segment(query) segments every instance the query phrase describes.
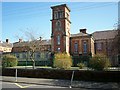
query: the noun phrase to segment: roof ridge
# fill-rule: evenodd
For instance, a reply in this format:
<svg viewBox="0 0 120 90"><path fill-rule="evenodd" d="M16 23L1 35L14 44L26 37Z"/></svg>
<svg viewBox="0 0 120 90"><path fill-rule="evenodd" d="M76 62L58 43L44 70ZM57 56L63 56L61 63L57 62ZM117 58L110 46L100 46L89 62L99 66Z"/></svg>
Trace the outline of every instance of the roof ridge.
<svg viewBox="0 0 120 90"><path fill-rule="evenodd" d="M99 32L106 32L113 31L117 31L115 30L106 30L102 31L96 31L92 33Z"/></svg>

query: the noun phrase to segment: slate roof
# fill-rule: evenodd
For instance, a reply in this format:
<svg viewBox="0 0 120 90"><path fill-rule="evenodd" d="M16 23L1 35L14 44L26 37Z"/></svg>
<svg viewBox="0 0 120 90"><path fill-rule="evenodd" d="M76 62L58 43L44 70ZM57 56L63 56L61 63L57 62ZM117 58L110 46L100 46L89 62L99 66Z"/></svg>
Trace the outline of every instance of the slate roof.
<svg viewBox="0 0 120 90"><path fill-rule="evenodd" d="M32 45L39 45L37 46L42 45L51 45L51 40L49 39L50 40L45 40L39 41L41 40L28 41L19 42L13 43L13 47L20 47Z"/></svg>
<svg viewBox="0 0 120 90"><path fill-rule="evenodd" d="M0 42L0 46L4 47L8 47L12 48L13 44L12 43Z"/></svg>
<svg viewBox="0 0 120 90"><path fill-rule="evenodd" d="M104 31L97 31L92 34L95 40L108 39L113 39L117 33L117 30L108 30Z"/></svg>
<svg viewBox="0 0 120 90"><path fill-rule="evenodd" d="M71 34L70 37L74 37L85 36L90 36L90 34L85 33L87 34L81 32L76 34Z"/></svg>
<svg viewBox="0 0 120 90"><path fill-rule="evenodd" d="M31 48L34 48L35 49L35 51L40 51L41 50L42 51L48 50L49 48L46 47L47 45L50 46L51 45L51 40L50 39L49 40L34 40L34 41L22 41L22 42L17 42L13 44L12 52L24 52L24 51L28 51L31 50ZM35 45L35 48L34 48ZM46 48L45 47L46 47Z"/></svg>

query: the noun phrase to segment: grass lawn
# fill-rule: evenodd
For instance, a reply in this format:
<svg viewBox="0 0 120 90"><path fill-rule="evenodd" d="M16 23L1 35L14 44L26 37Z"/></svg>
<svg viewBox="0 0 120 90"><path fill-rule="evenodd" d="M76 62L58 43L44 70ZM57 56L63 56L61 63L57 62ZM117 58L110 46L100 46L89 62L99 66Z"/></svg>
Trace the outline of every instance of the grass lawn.
<svg viewBox="0 0 120 90"><path fill-rule="evenodd" d="M14 67L8 67L6 68L11 68L24 69L33 69L33 66L16 66ZM49 66L35 66L36 69L44 68L45 69L56 69L58 68L53 68ZM110 67L110 68L105 71L120 71L120 67ZM92 69L88 69L87 67L82 68L84 69L79 69L79 67L71 67L70 71L71 70L90 70Z"/></svg>
<svg viewBox="0 0 120 90"><path fill-rule="evenodd" d="M14 67L8 67L6 68L11 68L24 69L33 69L33 66L16 66ZM35 66L36 69L42 68L51 69L55 69L57 68L53 68L49 66ZM71 70L87 70L87 67L86 67L83 69L79 69L79 67L71 67L70 71Z"/></svg>
<svg viewBox="0 0 120 90"><path fill-rule="evenodd" d="M33 66L16 66L14 67L6 67L8 68L12 68L25 69L33 69ZM35 66L35 68L51 68L53 67L45 66Z"/></svg>

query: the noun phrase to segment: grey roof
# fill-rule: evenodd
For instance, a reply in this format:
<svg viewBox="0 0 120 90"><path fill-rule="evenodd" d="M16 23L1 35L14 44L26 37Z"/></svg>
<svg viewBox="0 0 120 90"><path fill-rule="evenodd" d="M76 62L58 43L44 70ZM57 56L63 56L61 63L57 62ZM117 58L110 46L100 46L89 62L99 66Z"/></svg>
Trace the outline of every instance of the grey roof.
<svg viewBox="0 0 120 90"><path fill-rule="evenodd" d="M37 46L42 45L51 45L51 40L50 39L48 40L43 40L39 41L41 40L28 41L19 42L13 43L13 47L20 47L32 45L39 45Z"/></svg>
<svg viewBox="0 0 120 90"><path fill-rule="evenodd" d="M95 40L106 39L113 39L117 33L117 30L109 30L105 31L97 31L92 34Z"/></svg>
<svg viewBox="0 0 120 90"><path fill-rule="evenodd" d="M12 48L13 44L11 43L4 42L0 42L0 46L4 47L8 47Z"/></svg>
<svg viewBox="0 0 120 90"><path fill-rule="evenodd" d="M86 34L81 32L76 34L71 34L70 38L71 37L75 37L84 36L89 36L91 34L87 34L86 32Z"/></svg>

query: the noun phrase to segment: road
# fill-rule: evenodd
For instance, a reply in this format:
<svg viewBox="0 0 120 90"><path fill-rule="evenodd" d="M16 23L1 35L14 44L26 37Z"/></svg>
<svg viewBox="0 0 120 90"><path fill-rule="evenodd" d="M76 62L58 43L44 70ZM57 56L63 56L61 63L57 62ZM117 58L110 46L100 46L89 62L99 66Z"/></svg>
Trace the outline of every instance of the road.
<svg viewBox="0 0 120 90"><path fill-rule="evenodd" d="M69 87L60 87L61 86L37 85L37 84L13 83L13 82L2 82L2 88L3 90L6 90L7 87L7 90L9 90L13 88L14 89L14 88L18 88L18 89L29 89L29 88L63 88L65 90L67 89L68 90L69 89ZM94 89L76 88L80 90L93 90ZM95 90L95 89L94 90Z"/></svg>
<svg viewBox="0 0 120 90"><path fill-rule="evenodd" d="M36 78L32 78L18 77L16 82L15 80L17 79L14 77L3 76L1 79L1 81L3 81L2 85L4 90L4 88L11 88L13 89L14 88L20 89L23 88L29 89L30 88L39 88L37 89L42 88L64 88L66 90L68 88L69 90L70 82L69 80L65 80L51 79ZM73 88L77 88L81 90L91 90L95 89L93 90L97 89L102 90L104 89L111 90L115 89L113 90L120 90L120 83L114 82L108 82L106 83L102 82L104 83L100 82L93 82L77 81L73 81L72 84L73 87L71 88L75 87Z"/></svg>
<svg viewBox="0 0 120 90"><path fill-rule="evenodd" d="M66 87L54 86L44 85L30 84L20 83L6 82L2 82L2 88L68 88Z"/></svg>

